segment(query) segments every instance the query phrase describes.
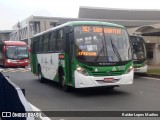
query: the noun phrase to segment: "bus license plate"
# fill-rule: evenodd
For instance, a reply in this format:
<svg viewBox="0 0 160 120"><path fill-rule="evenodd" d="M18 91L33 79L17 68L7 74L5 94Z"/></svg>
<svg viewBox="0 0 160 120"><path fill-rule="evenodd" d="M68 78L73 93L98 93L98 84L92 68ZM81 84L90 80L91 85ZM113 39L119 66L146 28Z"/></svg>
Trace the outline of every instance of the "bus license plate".
<svg viewBox="0 0 160 120"><path fill-rule="evenodd" d="M107 82L113 82L114 79L112 78L104 78L104 81Z"/></svg>

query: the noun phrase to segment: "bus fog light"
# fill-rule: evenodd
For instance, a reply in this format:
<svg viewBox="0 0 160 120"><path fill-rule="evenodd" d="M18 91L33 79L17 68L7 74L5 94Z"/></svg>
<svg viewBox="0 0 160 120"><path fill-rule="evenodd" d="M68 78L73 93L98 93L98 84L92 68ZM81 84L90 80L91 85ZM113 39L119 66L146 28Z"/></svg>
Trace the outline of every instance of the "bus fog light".
<svg viewBox="0 0 160 120"><path fill-rule="evenodd" d="M7 62L10 63L11 63L11 60L8 59Z"/></svg>
<svg viewBox="0 0 160 120"><path fill-rule="evenodd" d="M28 62L28 60L25 60L25 62Z"/></svg>
<svg viewBox="0 0 160 120"><path fill-rule="evenodd" d="M79 65L77 68L78 73L79 72L83 70L82 69Z"/></svg>
<svg viewBox="0 0 160 120"><path fill-rule="evenodd" d="M89 75L87 71L83 68L79 66L77 66L77 71L82 74L86 76L88 76Z"/></svg>

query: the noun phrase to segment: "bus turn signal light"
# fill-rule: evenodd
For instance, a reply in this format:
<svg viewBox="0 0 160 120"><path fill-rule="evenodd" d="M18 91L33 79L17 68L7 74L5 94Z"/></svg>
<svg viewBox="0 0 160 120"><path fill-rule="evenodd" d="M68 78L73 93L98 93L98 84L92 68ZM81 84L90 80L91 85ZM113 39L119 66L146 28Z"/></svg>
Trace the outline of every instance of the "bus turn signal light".
<svg viewBox="0 0 160 120"><path fill-rule="evenodd" d="M59 54L59 59L64 59L64 54Z"/></svg>

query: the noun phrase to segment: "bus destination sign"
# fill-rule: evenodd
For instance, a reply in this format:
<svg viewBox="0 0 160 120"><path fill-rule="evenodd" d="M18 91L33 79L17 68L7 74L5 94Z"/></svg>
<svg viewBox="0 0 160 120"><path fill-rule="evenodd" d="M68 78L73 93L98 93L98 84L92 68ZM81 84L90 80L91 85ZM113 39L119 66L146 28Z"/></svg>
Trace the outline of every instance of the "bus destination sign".
<svg viewBox="0 0 160 120"><path fill-rule="evenodd" d="M82 26L81 30L82 28L82 32L89 32L98 33L102 33L103 32L103 28L102 27L90 26ZM122 34L122 33L121 29L117 28L104 28L104 33L111 34Z"/></svg>

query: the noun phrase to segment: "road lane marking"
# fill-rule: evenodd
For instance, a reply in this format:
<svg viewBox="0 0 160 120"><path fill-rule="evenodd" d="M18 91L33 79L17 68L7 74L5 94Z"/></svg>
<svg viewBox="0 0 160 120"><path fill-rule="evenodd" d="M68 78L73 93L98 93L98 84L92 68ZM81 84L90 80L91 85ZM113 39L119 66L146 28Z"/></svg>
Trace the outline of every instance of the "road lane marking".
<svg viewBox="0 0 160 120"><path fill-rule="evenodd" d="M21 71L26 69L23 68L17 68L11 71L8 72L21 72Z"/></svg>
<svg viewBox="0 0 160 120"><path fill-rule="evenodd" d="M22 70L16 69L12 71L9 72L20 72Z"/></svg>
<svg viewBox="0 0 160 120"><path fill-rule="evenodd" d="M3 69L3 72L10 72L16 70L14 69L11 68L7 69Z"/></svg>
<svg viewBox="0 0 160 120"><path fill-rule="evenodd" d="M5 69L2 69L2 72L24 72L31 71L31 68L9 68Z"/></svg>
<svg viewBox="0 0 160 120"><path fill-rule="evenodd" d="M20 71L18 72L26 72L31 70L31 68L16 68Z"/></svg>
<svg viewBox="0 0 160 120"><path fill-rule="evenodd" d="M36 107L30 103L29 103L33 110L34 111L40 111L41 113L41 110ZM40 119L45 120L52 120L48 117L44 117L40 116Z"/></svg>
<svg viewBox="0 0 160 120"><path fill-rule="evenodd" d="M19 71L22 72L27 72L31 70L21 70L23 71Z"/></svg>

